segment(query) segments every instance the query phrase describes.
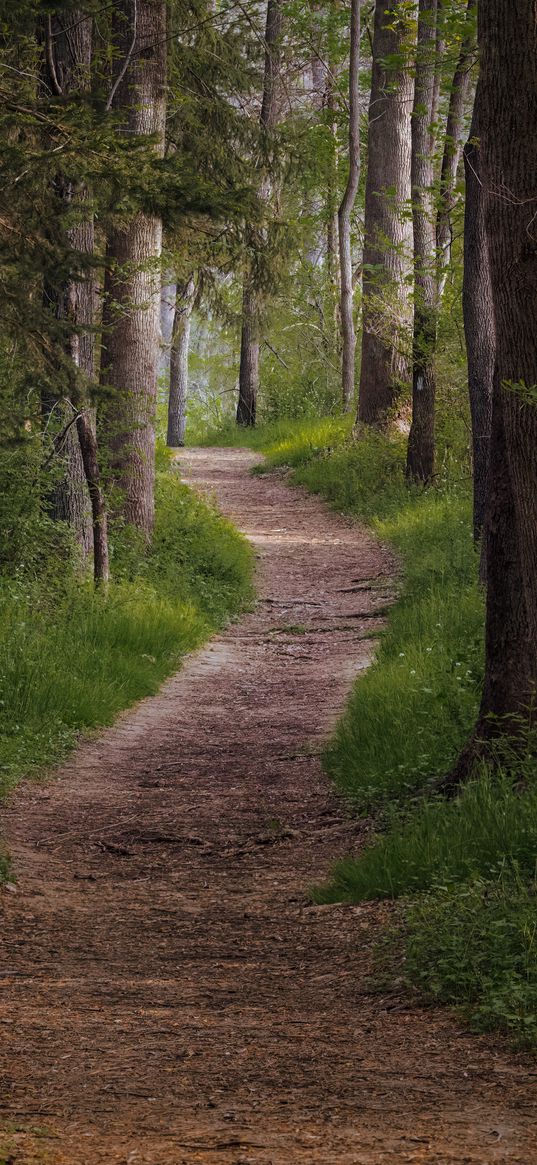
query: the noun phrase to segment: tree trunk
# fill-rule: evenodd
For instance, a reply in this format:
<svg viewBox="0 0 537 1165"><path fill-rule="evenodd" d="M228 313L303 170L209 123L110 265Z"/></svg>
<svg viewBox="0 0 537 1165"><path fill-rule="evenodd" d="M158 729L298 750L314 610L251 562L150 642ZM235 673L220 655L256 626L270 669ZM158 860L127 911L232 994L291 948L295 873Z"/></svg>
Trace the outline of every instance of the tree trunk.
<svg viewBox="0 0 537 1165"><path fill-rule="evenodd" d="M160 345L159 368L159 378L164 382L164 386L167 391L169 385L172 337L176 310L177 292L177 286L174 275L168 271L165 277L161 289L160 314Z"/></svg>
<svg viewBox="0 0 537 1165"><path fill-rule="evenodd" d="M88 407L77 416L76 425L71 424L66 435L66 475L61 494L64 502L68 499L64 517L73 525L86 555L93 551L94 580L99 584L107 582L109 577L106 509L104 495L101 488L96 437ZM66 15L52 17L47 25L46 51L50 88L60 96L88 91L92 57L92 19L79 10L70 10ZM67 283L58 298L64 317L73 328L69 341L70 356L82 379L73 383L72 411L79 407L95 377L95 343L93 329L95 322L95 293L93 272L88 267ZM67 236L75 254L90 256L94 254L94 228L93 219L89 216L68 230ZM75 201L82 205L88 194L84 188L75 188L68 178L60 176L57 183L65 204Z"/></svg>
<svg viewBox="0 0 537 1165"><path fill-rule="evenodd" d="M75 424L71 424L76 414L75 402L61 402L58 397L45 394L43 398L43 412L48 419L55 410L65 435L60 441L58 453L62 467L62 473L51 494L50 509L53 517L69 524L79 545L83 560L87 559L92 550L92 534L89 499L82 457ZM92 20L76 9L64 15L45 17L45 75L48 92L67 97L86 91L89 87L92 50ZM58 320L74 325L93 323L93 287L86 271L79 282L70 281L62 285L46 282L45 300ZM71 349L75 362L89 378L93 375L93 336L73 335L66 343ZM76 188L66 175L59 173L54 182L54 192L60 214L64 214L71 203L84 198L84 191ZM88 222L75 226L66 233L73 251L92 255L94 247L92 223Z"/></svg>
<svg viewBox="0 0 537 1165"><path fill-rule="evenodd" d="M435 357L437 326L436 239L434 205L434 135L432 120L434 112L437 0L419 0L417 55L414 104L412 118L412 161L411 174L414 240L414 308L413 353L412 418L407 451L407 474L410 479L423 482L429 481L434 471L435 437L435 398L436 392Z"/></svg>
<svg viewBox="0 0 537 1165"><path fill-rule="evenodd" d="M239 394L236 417L238 425L255 426L259 385L259 367L261 320L263 309L263 295L255 283L255 264L252 263L244 276L239 384ZM262 134L269 135L277 124L279 101L278 75L280 60L280 45L283 17L282 0L268 0L266 18L264 77L260 124ZM272 177L268 173L262 178L259 194L261 201L269 204L272 192Z"/></svg>
<svg viewBox="0 0 537 1165"><path fill-rule="evenodd" d="M480 139L480 114L481 92L478 84L469 139L464 150L466 189L464 233L463 311L468 367L468 379L472 429L473 465L473 525L475 542L480 540L484 527L487 492L496 340L491 278L485 220L485 195L482 173ZM486 554L482 560L486 565Z"/></svg>
<svg viewBox="0 0 537 1165"><path fill-rule="evenodd" d="M104 333L101 373L101 382L114 390L108 414L111 465L121 497L120 509L126 521L139 529L147 540L151 538L154 516L154 487L155 417L160 335L160 274L158 268L162 238L161 218L140 211L125 225L112 230L108 239L103 319ZM153 135L158 139L153 150L162 157L164 147L166 60L166 6L163 0L123 0L114 9L115 40L120 49L111 107L124 115L123 132L135 137Z"/></svg>
<svg viewBox="0 0 537 1165"><path fill-rule="evenodd" d="M409 37L409 15L397 15L397 5L391 0L377 0L375 11L371 92L369 110L368 147L364 232L362 344L358 420L368 425L384 428L410 378L409 335L411 323L411 308L408 278L411 268L412 244L412 224L408 212L411 190L411 128L410 115L414 87L412 71L404 57Z"/></svg>
<svg viewBox="0 0 537 1165"><path fill-rule="evenodd" d="M195 297L196 287L194 277L190 276L185 288L178 290L173 328L170 365L170 384L168 414L167 445L174 448L184 446L188 381L188 363L191 320Z"/></svg>
<svg viewBox="0 0 537 1165"><path fill-rule="evenodd" d="M535 201L535 175L537 171L537 31L534 0L489 0L479 5L478 32L481 64L479 108L480 154L496 335L489 487L486 524L487 590L485 680L481 707L474 735L445 784L452 789L471 771L476 754L485 747L482 742L499 735L523 736L534 717L537 668L537 380L537 241Z"/></svg>
<svg viewBox="0 0 537 1165"><path fill-rule="evenodd" d="M342 342L342 403L345 412L350 412L353 406L355 389L355 359L356 339L353 308L354 291L353 284L351 222L360 178L360 120L359 97L360 31L361 0L351 0L350 54L349 71L349 150L347 183L338 214L340 271L341 277L340 307Z"/></svg>
<svg viewBox="0 0 537 1165"><path fill-rule="evenodd" d="M475 21L477 0L468 0L466 30L451 88L442 162L436 230L438 300L442 300L448 268L450 264L452 235L451 219L456 200L456 185L462 150L466 108L472 81L472 66L476 50L475 37Z"/></svg>
<svg viewBox="0 0 537 1165"><path fill-rule="evenodd" d="M105 500L101 482L96 435L89 416L84 412L77 417L77 432L92 509L93 553L94 559L94 578L97 585L106 587L109 579L109 567L107 517Z"/></svg>

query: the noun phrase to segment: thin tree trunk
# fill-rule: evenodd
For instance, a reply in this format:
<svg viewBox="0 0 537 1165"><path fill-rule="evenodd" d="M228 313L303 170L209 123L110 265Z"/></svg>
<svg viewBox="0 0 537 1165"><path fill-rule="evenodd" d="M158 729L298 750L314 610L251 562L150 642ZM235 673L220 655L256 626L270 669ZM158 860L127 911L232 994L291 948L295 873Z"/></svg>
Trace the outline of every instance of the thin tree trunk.
<svg viewBox="0 0 537 1165"><path fill-rule="evenodd" d="M486 531L487 590L485 683L476 731L444 786L452 790L471 772L476 755L486 747L482 742L499 735L525 736L528 722L534 726L537 675L537 409L535 400L537 380L537 241L535 205L535 176L537 172L537 31L534 0L491 0L479 5L478 28L481 67L479 89L480 172L486 204L486 222L496 334L496 345Z"/></svg>
<svg viewBox="0 0 537 1165"><path fill-rule="evenodd" d="M255 264L251 264L244 276L239 384L239 394L236 418L238 425L253 426L256 421L259 375L260 339L264 297L256 283ZM276 127L279 109L279 93L278 76L280 61L280 45L283 17L282 0L268 0L266 18L264 77L260 124L262 134L269 135ZM261 182L259 194L261 201L269 204L272 194L272 182L270 174L265 174Z"/></svg>
<svg viewBox="0 0 537 1165"><path fill-rule="evenodd" d="M436 231L438 300L442 300L448 268L450 263L452 235L451 219L456 200L457 177L462 153L466 109L472 81L472 67L476 51L475 34L475 21L477 0L468 0L466 28L451 89L442 161Z"/></svg>
<svg viewBox="0 0 537 1165"><path fill-rule="evenodd" d="M468 367L468 379L472 429L473 465L473 517L474 539L479 542L483 533L487 492L496 340L493 301L485 219L485 194L482 174L480 136L480 86L478 82L469 139L464 150L466 189L464 233L463 311ZM486 555L482 554L482 563L486 564Z"/></svg>
<svg viewBox="0 0 537 1165"><path fill-rule="evenodd" d="M194 277L190 276L185 288L178 291L173 328L170 364L170 384L168 414L167 445L171 447L180 447L184 445L186 421L186 410L188 383L188 365L190 334L192 313L195 299L196 287Z"/></svg>
<svg viewBox="0 0 537 1165"><path fill-rule="evenodd" d="M94 579L98 586L106 587L109 579L109 561L106 505L101 482L96 435L90 418L85 412L77 417L77 432L92 509L93 551L94 561Z"/></svg>
<svg viewBox="0 0 537 1165"><path fill-rule="evenodd" d="M126 521L139 529L147 540L151 538L154 516L154 491L155 417L160 335L160 273L158 268L162 239L162 222L156 215L140 212L126 225L112 229L108 239L103 320L104 334L101 373L102 383L114 390L108 414L111 465L121 496L121 511ZM166 62L166 4L160 0L122 0L114 9L115 40L120 49L111 107L124 115L123 130L131 136L153 135L158 139L153 150L162 157L164 146Z"/></svg>
<svg viewBox="0 0 537 1165"><path fill-rule="evenodd" d="M434 101L437 0L419 0L417 56L414 105L412 119L412 195L414 238L414 310L413 355L412 418L407 451L407 474L410 479L423 482L429 481L434 471L435 437L435 398L436 394L435 357L437 326L436 239L434 204L434 136L432 122Z"/></svg>
<svg viewBox="0 0 537 1165"><path fill-rule="evenodd" d="M165 276L161 290L160 315L160 340L159 379L163 380L166 390L169 384L171 355L171 348L177 296L177 283L172 273L168 272Z"/></svg>
<svg viewBox="0 0 537 1165"><path fill-rule="evenodd" d="M347 184L338 214L341 285L340 304L342 343L342 403L345 412L350 412L353 406L355 389L355 359L356 339L353 308L353 297L352 244L351 233L352 215L359 186L360 172L360 120L359 97L360 31L361 0L351 0L350 54L349 73L349 143Z"/></svg>
<svg viewBox="0 0 537 1165"><path fill-rule="evenodd" d="M365 200L362 341L358 420L381 429L385 427L410 379L409 335L411 324L411 298L408 282L412 259L412 224L408 212L411 190L411 114L414 85L412 71L405 59L409 36L409 15L399 14L393 0L377 0L375 11L371 92L369 109L368 158Z"/></svg>

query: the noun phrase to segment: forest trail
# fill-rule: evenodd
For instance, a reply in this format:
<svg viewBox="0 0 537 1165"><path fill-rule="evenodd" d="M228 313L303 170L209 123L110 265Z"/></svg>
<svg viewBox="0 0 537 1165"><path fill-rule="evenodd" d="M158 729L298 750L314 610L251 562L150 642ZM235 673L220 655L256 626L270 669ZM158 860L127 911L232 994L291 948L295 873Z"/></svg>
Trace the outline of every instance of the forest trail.
<svg viewBox="0 0 537 1165"><path fill-rule="evenodd" d="M419 1008L399 996L371 991L371 936L383 907L311 907L305 892L308 884L325 876L334 858L361 845L366 825L348 818L322 773L319 753L357 672L368 664L390 587L391 558L368 534L278 476L250 478L255 456L245 451L198 449L179 456L186 481L215 494L221 507L252 540L259 557L260 604L191 658L158 694L124 715L116 726L83 745L54 781L41 788L27 783L3 814L18 881L15 893L2 893L0 1053L5 1134L0 1134L0 1162L16 1165L397 1165L412 1163L487 1165L537 1162L536 1064L483 1038L470 1037L444 1010Z"/></svg>

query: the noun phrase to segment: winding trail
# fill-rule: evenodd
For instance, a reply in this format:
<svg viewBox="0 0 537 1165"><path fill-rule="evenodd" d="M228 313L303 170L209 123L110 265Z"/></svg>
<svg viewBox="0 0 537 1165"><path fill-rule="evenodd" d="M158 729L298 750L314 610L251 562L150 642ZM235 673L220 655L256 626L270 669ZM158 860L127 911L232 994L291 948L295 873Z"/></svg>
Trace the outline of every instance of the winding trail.
<svg viewBox="0 0 537 1165"><path fill-rule="evenodd" d="M2 893L0 1051L5 1135L0 1134L0 1162L21 1165L391 1165L413 1162L484 1165L537 1162L536 1064L487 1040L468 1036L445 1011L421 1008L371 988L371 944L383 907L311 907L304 890L325 875L333 858L360 845L367 826L348 818L322 773L318 754L358 670L367 666L390 587L391 558L368 534L278 477L250 478L254 455L237 450L188 450L179 458L187 481L215 494L221 507L253 540L259 557L260 601L256 609L192 657L158 694L123 716L115 727L84 743L56 780L43 787L27 784L11 801L3 817L18 880L16 893Z"/></svg>

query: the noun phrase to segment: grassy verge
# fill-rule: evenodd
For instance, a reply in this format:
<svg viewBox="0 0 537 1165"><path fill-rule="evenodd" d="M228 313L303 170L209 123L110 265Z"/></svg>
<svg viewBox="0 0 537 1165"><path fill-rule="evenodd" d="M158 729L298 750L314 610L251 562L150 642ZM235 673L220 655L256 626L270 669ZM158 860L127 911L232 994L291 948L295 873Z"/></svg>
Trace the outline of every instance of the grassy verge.
<svg viewBox="0 0 537 1165"><path fill-rule="evenodd" d="M364 521L395 548L402 565L401 595L391 610L375 663L357 683L325 757L326 767L340 789L359 811L374 811L378 832L358 859L345 858L335 866L331 882L312 891L317 902L398 899L400 923L391 940L405 961L407 978L431 998L461 1007L470 1024L477 1030L501 1029L523 1046L537 1047L537 795L533 790L536 746L529 740L525 762L505 755L495 775L483 768L457 801L447 802L434 795L435 780L449 768L474 721L481 689L483 661L483 600L477 582L477 564L471 538L470 483L466 466L446 447L435 489L410 491L403 481L404 444L372 436L352 445L346 421L326 420L318 423L273 426L242 437L244 442L266 453L268 467L289 465L294 481L325 497L334 507ZM219 435L221 443L237 443L236 429Z"/></svg>
<svg viewBox="0 0 537 1165"><path fill-rule="evenodd" d="M155 536L148 555L135 540L116 539L112 564L114 576L107 597L95 592L90 583L73 581L29 583L11 578L0 580L0 691L0 795L4 795L22 776L55 763L73 747L81 730L110 724L122 709L157 690L162 680L176 668L182 658L243 607L252 597L252 558L250 548L240 534L212 508L181 483L177 470L169 469L158 474ZM7 866L0 858L0 880Z"/></svg>

